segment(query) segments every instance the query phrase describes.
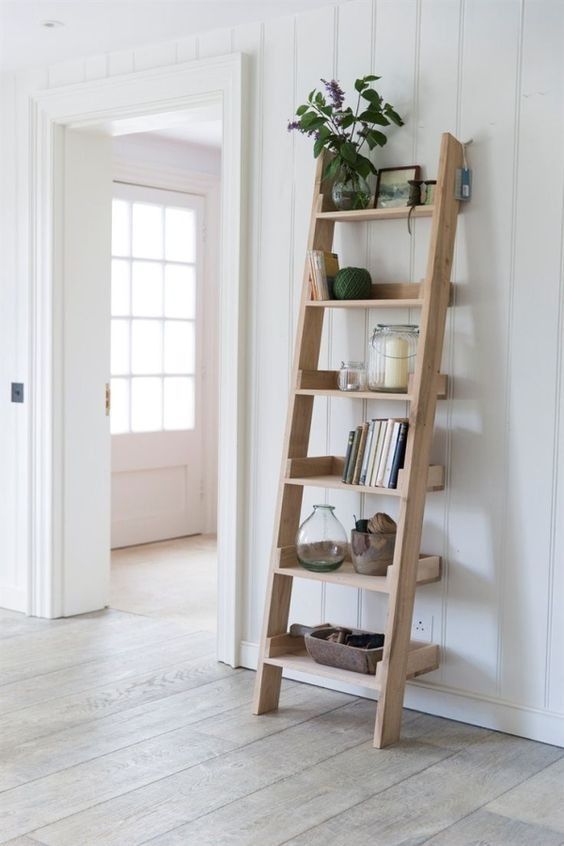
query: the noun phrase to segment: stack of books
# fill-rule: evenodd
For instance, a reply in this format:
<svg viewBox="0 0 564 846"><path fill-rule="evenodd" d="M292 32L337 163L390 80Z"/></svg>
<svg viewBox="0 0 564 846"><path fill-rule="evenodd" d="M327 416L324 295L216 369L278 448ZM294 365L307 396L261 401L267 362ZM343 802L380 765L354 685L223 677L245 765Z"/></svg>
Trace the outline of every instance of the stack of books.
<svg viewBox="0 0 564 846"><path fill-rule="evenodd" d="M408 421L404 418L390 418L388 419L374 419L365 423L349 433L342 482L349 484L373 487L397 488L399 470L403 468L407 441Z"/></svg>
<svg viewBox="0 0 564 846"><path fill-rule="evenodd" d="M307 256L309 264L311 285L312 299L318 301L323 301L333 299L333 282L336 275L339 270L339 263L337 254L318 250L308 250Z"/></svg>

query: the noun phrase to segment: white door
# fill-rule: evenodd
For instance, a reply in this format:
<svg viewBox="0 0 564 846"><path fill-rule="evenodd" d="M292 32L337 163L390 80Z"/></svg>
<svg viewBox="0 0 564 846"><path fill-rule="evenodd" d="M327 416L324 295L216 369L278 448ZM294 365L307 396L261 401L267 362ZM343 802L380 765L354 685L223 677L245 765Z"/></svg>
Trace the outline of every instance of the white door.
<svg viewBox="0 0 564 846"><path fill-rule="evenodd" d="M115 183L112 216L111 380L112 392L111 428L112 436L112 548L198 533L203 530L202 343L203 306L200 285L203 259L202 240L204 198L183 193Z"/></svg>
<svg viewBox="0 0 564 846"><path fill-rule="evenodd" d="M111 143L109 137L84 131L61 130L64 134L62 191L55 199L56 218L62 221L61 255L54 255L56 272L62 273L61 295L55 303L54 360L64 360L55 389L55 406L62 422L60 443L55 443L57 459L54 492L63 512L55 516L62 526L61 549L55 549L55 556L62 565L61 599L55 613L68 616L101 608L108 604L110 563L109 547L110 531L110 429L105 404L105 390L110 371L109 340L111 198Z"/></svg>

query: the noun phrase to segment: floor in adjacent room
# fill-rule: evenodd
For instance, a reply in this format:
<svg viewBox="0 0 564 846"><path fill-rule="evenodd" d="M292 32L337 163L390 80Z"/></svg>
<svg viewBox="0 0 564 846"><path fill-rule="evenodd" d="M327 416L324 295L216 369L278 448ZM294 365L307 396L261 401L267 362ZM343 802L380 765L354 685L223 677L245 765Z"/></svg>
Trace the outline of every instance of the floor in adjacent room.
<svg viewBox="0 0 564 846"><path fill-rule="evenodd" d="M110 604L112 608L162 619L176 620L194 630L215 631L217 610L217 541L215 535L196 535L171 540L113 550L112 559Z"/></svg>
<svg viewBox="0 0 564 846"><path fill-rule="evenodd" d="M374 702L293 682L284 682L280 711L257 718L250 714L254 672L231 669L215 661L213 633L193 631L190 624L146 614L110 610L67 620L44 621L0 610L0 842L20 846L132 846L149 843L164 846L391 846L429 844L436 846L561 846L564 842L564 750L406 710L402 742L381 752L372 748Z"/></svg>

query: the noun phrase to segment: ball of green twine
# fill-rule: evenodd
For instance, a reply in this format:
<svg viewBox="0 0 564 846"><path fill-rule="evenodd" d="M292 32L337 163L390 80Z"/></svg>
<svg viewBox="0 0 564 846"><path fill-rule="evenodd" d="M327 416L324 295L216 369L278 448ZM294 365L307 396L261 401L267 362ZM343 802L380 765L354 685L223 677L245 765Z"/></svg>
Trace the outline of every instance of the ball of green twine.
<svg viewBox="0 0 564 846"><path fill-rule="evenodd" d="M369 299L371 294L372 286L372 281L369 273L366 269L354 267L346 267L339 270L334 278L333 290L335 298L342 300Z"/></svg>

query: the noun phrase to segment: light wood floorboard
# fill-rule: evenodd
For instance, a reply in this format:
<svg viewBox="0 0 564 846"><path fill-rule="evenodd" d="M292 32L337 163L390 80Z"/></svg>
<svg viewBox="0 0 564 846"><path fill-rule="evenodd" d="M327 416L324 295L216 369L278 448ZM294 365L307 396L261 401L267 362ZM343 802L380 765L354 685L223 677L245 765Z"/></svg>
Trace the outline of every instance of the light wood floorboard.
<svg viewBox="0 0 564 846"><path fill-rule="evenodd" d="M452 754L428 769L421 775L411 776L400 783L352 806L348 811L334 816L326 822L307 831L301 836L287 840L288 846L319 846L330 843L334 846L363 846L370 841L375 846L402 846L408 842L421 843L443 829L483 806L488 801L527 779L562 755L562 750L522 739L494 733L489 733L476 743Z"/></svg>
<svg viewBox="0 0 564 846"><path fill-rule="evenodd" d="M492 813L482 808L428 840L424 841L425 846L489 846L535 846L563 846L562 835L543 826L537 825L532 825Z"/></svg>
<svg viewBox="0 0 564 846"><path fill-rule="evenodd" d="M564 756L534 776L488 804L487 809L494 813L535 825L547 826L559 833L564 844Z"/></svg>
<svg viewBox="0 0 564 846"><path fill-rule="evenodd" d="M112 550L112 558L110 603L113 608L162 619L181 621L190 630L216 631L217 603L217 540L215 535L195 535L165 541Z"/></svg>
<svg viewBox="0 0 564 846"><path fill-rule="evenodd" d="M280 711L254 718L249 711L255 674L216 663L212 635L192 632L180 622L113 611L63 621L36 621L0 612L0 668L5 682L0 688L0 843L11 846L282 846L340 846L414 846L425 843L445 846L564 846L562 795L564 780L564 750L406 710L401 744L378 752L371 747L375 703L295 682L284 682Z"/></svg>

